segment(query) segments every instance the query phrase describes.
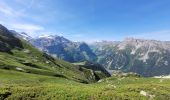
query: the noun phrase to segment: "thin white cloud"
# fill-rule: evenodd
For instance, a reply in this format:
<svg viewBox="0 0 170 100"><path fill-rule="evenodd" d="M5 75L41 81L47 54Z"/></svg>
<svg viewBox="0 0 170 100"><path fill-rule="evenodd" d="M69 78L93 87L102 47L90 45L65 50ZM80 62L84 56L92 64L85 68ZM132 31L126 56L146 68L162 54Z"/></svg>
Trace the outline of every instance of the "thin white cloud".
<svg viewBox="0 0 170 100"><path fill-rule="evenodd" d="M30 0L29 3L24 1L25 0L17 0L17 2L22 3L20 4L27 5L22 9L17 12L18 16L19 15L23 14L34 5L35 1L36 0Z"/></svg>
<svg viewBox="0 0 170 100"><path fill-rule="evenodd" d="M25 24L19 23L12 23L8 24L5 24L8 29L17 31L18 32L25 32L31 36L36 37L34 36L38 36L45 32L45 31L44 27L34 24L30 24L24 23Z"/></svg>
<svg viewBox="0 0 170 100"><path fill-rule="evenodd" d="M1 1L0 6L0 12L6 15L13 15L13 10L10 6L5 3L6 2Z"/></svg>
<svg viewBox="0 0 170 100"><path fill-rule="evenodd" d="M29 35L34 36L38 35L39 32L43 32L44 31L44 27L41 26L34 23L26 22L28 21L24 19L28 19L33 17L27 13L27 10L31 8L34 4L34 0L27 1L23 0L17 0L18 6L23 6L23 9L17 9L17 7L11 5L4 0L1 0L0 3L0 24L1 24L8 28L9 29L14 30L20 32L27 32Z"/></svg>
<svg viewBox="0 0 170 100"><path fill-rule="evenodd" d="M39 31L44 30L44 28L40 26L32 24L18 24L14 23L16 24L11 24L11 27L16 29L19 30L26 30Z"/></svg>
<svg viewBox="0 0 170 100"><path fill-rule="evenodd" d="M21 9L18 9L14 6L10 5L4 0L2 0L0 3L0 12L1 14L6 16L7 17L11 19L13 18L14 19L18 19L23 17L27 17L27 18L32 16L27 15L27 13L26 13L28 9L30 9L34 4L34 0L29 1L27 2L23 2L26 4L22 5L25 7ZM24 0L20 0L18 1L22 1ZM24 6L25 5L27 6Z"/></svg>

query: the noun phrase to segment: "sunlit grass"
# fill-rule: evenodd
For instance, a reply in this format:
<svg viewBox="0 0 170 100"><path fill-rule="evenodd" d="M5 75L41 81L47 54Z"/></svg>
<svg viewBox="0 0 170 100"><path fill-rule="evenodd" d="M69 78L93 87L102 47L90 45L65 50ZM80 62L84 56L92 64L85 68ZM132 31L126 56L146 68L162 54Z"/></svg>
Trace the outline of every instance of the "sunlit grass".
<svg viewBox="0 0 170 100"><path fill-rule="evenodd" d="M59 99L71 99L76 100L74 99L80 100L84 99L85 100L89 99L93 100L104 99L106 100L111 99L115 100L120 99L143 100L147 99L160 100L166 100L170 99L170 80L168 79L143 78L137 77L113 77L104 79L100 82L95 83L91 84L84 84L63 78L48 76L32 74L20 72L5 70L0 70L0 94L1 98L5 97L8 99L25 99L23 100L30 99L37 99L41 100L54 99L54 100ZM149 94L148 96L144 96L140 94L140 91L144 91L148 93Z"/></svg>

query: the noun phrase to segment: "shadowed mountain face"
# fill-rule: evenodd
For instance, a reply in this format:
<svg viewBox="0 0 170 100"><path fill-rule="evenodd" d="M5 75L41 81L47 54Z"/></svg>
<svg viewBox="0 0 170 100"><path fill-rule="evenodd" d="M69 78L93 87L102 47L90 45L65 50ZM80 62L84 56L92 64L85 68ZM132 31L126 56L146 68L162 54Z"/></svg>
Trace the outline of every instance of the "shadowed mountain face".
<svg viewBox="0 0 170 100"><path fill-rule="evenodd" d="M21 41L17 38L12 35L9 30L4 27L5 26L0 25L0 51L3 52L10 52L11 49L16 48L23 48Z"/></svg>
<svg viewBox="0 0 170 100"><path fill-rule="evenodd" d="M98 77L98 79L102 79L100 78L103 77L104 74L105 78L107 75L108 77L111 76L109 72L102 66L99 64L97 64L93 62L94 63L87 61L83 61L85 62L72 63L75 65L77 65L84 68L91 69L93 70L96 77ZM102 74L103 74L103 75L102 75Z"/></svg>
<svg viewBox="0 0 170 100"><path fill-rule="evenodd" d="M101 64L106 68L114 70L120 70L128 72L135 72L141 75L146 76L150 76L165 75L170 74L170 42L166 42L150 40L144 40L140 39L128 38L121 42L103 43L96 43L91 46L93 49L93 50L98 57L98 61L97 62Z"/></svg>
<svg viewBox="0 0 170 100"><path fill-rule="evenodd" d="M31 41L32 44L43 51L48 52L46 53L50 54L55 57L71 62L76 62L89 60L87 61L95 61L97 57L96 56L89 47L86 43L80 42L73 42L63 37L57 36L42 36L38 38L33 40L34 41Z"/></svg>

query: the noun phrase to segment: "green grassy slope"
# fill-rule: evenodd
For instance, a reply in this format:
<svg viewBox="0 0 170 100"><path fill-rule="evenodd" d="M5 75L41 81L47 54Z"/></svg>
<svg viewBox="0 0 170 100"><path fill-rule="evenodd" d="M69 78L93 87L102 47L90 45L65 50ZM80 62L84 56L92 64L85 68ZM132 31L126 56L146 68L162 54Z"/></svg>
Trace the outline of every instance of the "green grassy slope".
<svg viewBox="0 0 170 100"><path fill-rule="evenodd" d="M81 71L79 66L74 65L70 63L57 59L55 59L50 56L46 54L41 52L30 44L28 43L24 40L16 38L10 31L1 25L0 26L0 69L13 70L14 70L26 73L30 73L42 75L52 76L57 77L61 77L77 81L85 83L93 82L96 80L94 79L89 79L84 71ZM86 71L90 72L91 70L85 68ZM90 73L91 76L94 73Z"/></svg>
<svg viewBox="0 0 170 100"><path fill-rule="evenodd" d="M11 50L12 54L11 54L4 52L0 52L0 68L5 69L12 70L16 70L28 73L40 74L44 75L53 76L67 77L67 78L79 80L78 79L86 80L84 76L83 78L84 75L80 75L83 74L79 69L78 67L66 62L60 60L54 59L47 55L38 51L38 50L34 48L30 45L28 44L23 41L23 48L25 48L20 50L16 49L13 49Z"/></svg>
<svg viewBox="0 0 170 100"><path fill-rule="evenodd" d="M137 77L113 77L104 79L99 82L91 84L84 84L73 81L63 78L48 76L32 74L13 71L4 70L0 69L0 97L1 99L14 100L28 100L32 99L39 100L71 100L86 100L88 99L93 100L97 100L101 99L106 100L147 100L169 100L170 98L170 80L166 79L143 78ZM147 95L145 96L141 94L141 91L146 92Z"/></svg>

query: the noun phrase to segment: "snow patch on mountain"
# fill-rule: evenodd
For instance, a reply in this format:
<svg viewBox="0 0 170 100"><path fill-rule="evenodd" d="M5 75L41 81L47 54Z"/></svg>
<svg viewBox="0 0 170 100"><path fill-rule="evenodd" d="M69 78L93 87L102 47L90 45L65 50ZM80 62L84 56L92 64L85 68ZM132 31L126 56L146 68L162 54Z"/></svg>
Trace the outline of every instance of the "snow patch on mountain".
<svg viewBox="0 0 170 100"><path fill-rule="evenodd" d="M165 60L164 65L168 66L170 64L168 63L170 62L166 61Z"/></svg>
<svg viewBox="0 0 170 100"><path fill-rule="evenodd" d="M144 62L148 61L146 60L149 59L148 53L149 52L145 53L145 55L138 59L141 60Z"/></svg>
<svg viewBox="0 0 170 100"><path fill-rule="evenodd" d="M50 39L54 39L55 36L49 35L42 35L37 38L45 38Z"/></svg>
<svg viewBox="0 0 170 100"><path fill-rule="evenodd" d="M154 76L154 78L161 78L166 79L170 79L170 75L163 75L161 76Z"/></svg>

